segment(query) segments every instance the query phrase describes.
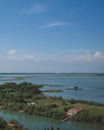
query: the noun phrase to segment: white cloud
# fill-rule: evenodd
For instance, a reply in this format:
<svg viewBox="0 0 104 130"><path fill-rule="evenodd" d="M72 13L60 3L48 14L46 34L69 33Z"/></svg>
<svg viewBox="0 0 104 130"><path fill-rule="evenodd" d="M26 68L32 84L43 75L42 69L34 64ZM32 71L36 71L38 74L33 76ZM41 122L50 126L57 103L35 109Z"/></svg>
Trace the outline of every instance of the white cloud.
<svg viewBox="0 0 104 130"><path fill-rule="evenodd" d="M11 60L32 60L33 58L33 56L32 55L28 55L18 54L17 55L16 50L9 50L8 53L8 55L4 57L4 59Z"/></svg>
<svg viewBox="0 0 104 130"><path fill-rule="evenodd" d="M40 3L35 3L32 7L23 11L24 14L37 14L45 11L46 10L46 6L44 5L38 4Z"/></svg>
<svg viewBox="0 0 104 130"><path fill-rule="evenodd" d="M73 63L76 64L83 63L87 63L91 62L91 61L93 58L92 54L89 54L85 53L83 54L74 54L64 55L63 60L65 63L70 64L70 63L73 64Z"/></svg>
<svg viewBox="0 0 104 130"><path fill-rule="evenodd" d="M69 53L61 55L30 55L24 54L26 55L20 54L16 54L16 50L10 50L8 53L7 57L5 57L6 59L13 60L21 60L23 61L32 60L36 62L52 62L56 63L54 62L58 63L56 62L65 63L77 63L75 64L80 63L89 63L94 61L98 61L99 59L103 61L104 60L104 56L102 52L97 51L94 53L89 52L91 51L88 51L84 50L86 51L79 50L69 51Z"/></svg>
<svg viewBox="0 0 104 130"><path fill-rule="evenodd" d="M5 67L4 71L5 70L9 71L8 70L14 71L13 69L15 68L16 71L21 69L22 72L24 69L24 72L28 70L34 71L35 70L43 71L44 70L51 71L52 69L57 71L58 68L60 72L63 68L63 73L65 69L66 70L69 70L67 69L74 71L76 70L77 72L77 67L79 67L80 72L81 70L85 71L86 69L87 68L92 71L95 67L95 71L97 67L99 71L101 67L102 68L104 69L104 56L103 52L98 51L94 52L89 51L77 50L72 51L72 54L70 50L69 53L59 54L51 54L53 55L45 54L36 54L32 55L16 53L16 50L10 50L8 53L8 55L1 55L0 58L0 66L2 66L1 68ZM8 68L9 65L9 69Z"/></svg>
<svg viewBox="0 0 104 130"><path fill-rule="evenodd" d="M90 54L83 54L81 55L75 56L74 59L76 63L76 61L79 62L86 62L84 63L89 62L91 61L93 56Z"/></svg>
<svg viewBox="0 0 104 130"><path fill-rule="evenodd" d="M62 21L58 22L54 22L48 23L42 27L40 28L50 28L54 27L63 26L69 25L69 23L65 22L60 22ZM71 23L70 24L71 26Z"/></svg>
<svg viewBox="0 0 104 130"><path fill-rule="evenodd" d="M104 58L104 54L102 52L98 51L96 53L95 51L94 57L97 58Z"/></svg>
<svg viewBox="0 0 104 130"><path fill-rule="evenodd" d="M9 50L8 55L16 55L16 50Z"/></svg>

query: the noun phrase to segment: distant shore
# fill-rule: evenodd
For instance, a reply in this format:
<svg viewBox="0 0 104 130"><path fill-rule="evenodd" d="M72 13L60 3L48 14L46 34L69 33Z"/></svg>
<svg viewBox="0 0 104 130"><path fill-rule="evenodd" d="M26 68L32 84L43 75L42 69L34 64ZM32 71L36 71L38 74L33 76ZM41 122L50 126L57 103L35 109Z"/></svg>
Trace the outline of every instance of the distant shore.
<svg viewBox="0 0 104 130"><path fill-rule="evenodd" d="M28 73L29 72L24 73L20 72L19 74L19 72L13 73L8 73L4 72L6 73L1 72L0 74L5 74L3 75L8 74L12 75L10 74L14 75L13 74L15 75L16 73L16 75L21 74L23 75L27 74L25 75L36 74L46 74L46 75L50 74L61 75L59 74L66 75L72 75L70 76L74 75L78 75L89 76L91 75L92 76L104 76L104 73L83 73L85 72L79 73L63 73L65 72L61 73L53 73L55 72L51 73L53 72L47 73L30 73L32 72Z"/></svg>

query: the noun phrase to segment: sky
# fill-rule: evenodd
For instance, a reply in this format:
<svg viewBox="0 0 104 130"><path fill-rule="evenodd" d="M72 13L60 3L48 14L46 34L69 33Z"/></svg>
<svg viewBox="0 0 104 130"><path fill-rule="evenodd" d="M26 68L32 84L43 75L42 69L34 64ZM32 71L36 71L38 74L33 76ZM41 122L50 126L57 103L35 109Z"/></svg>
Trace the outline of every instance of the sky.
<svg viewBox="0 0 104 130"><path fill-rule="evenodd" d="M104 72L104 0L0 0L0 72L31 72L36 73L53 72L78 73L89 73Z"/></svg>

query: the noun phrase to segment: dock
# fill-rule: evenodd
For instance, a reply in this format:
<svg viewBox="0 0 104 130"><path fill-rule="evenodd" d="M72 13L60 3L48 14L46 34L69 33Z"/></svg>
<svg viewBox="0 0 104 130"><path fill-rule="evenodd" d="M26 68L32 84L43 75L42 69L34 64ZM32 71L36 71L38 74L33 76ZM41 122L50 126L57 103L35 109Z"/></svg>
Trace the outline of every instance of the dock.
<svg viewBox="0 0 104 130"><path fill-rule="evenodd" d="M65 122L69 120L70 119L66 118L61 121Z"/></svg>

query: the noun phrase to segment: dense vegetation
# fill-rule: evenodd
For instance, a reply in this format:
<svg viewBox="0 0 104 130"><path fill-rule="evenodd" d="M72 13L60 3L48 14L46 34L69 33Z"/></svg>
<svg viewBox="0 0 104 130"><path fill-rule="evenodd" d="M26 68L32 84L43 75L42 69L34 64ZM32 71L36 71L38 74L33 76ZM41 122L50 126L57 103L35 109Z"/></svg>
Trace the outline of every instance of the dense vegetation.
<svg viewBox="0 0 104 130"><path fill-rule="evenodd" d="M13 83L7 83L0 85L0 109L3 110L14 111L14 112L31 114L34 115L43 116L51 118L63 120L62 119L68 118L73 121L82 122L97 123L104 124L104 104L97 103L80 100L75 100L73 99L69 100L65 100L61 98L63 97L49 97L44 95L43 92L41 92L39 88L43 86L42 85L38 85L25 82L19 84ZM83 111L73 116L67 116L67 111L71 108L75 107L77 106L81 106L85 109Z"/></svg>
<svg viewBox="0 0 104 130"><path fill-rule="evenodd" d="M27 128L23 128L25 127L19 123L21 122L16 121L18 120L12 119L8 122L6 121L1 117L0 118L0 130L28 130ZM9 125L10 124L12 125Z"/></svg>
<svg viewBox="0 0 104 130"><path fill-rule="evenodd" d="M1 85L0 86L0 108L4 110L8 110L17 112L21 113L23 112L28 114L32 114L42 116L51 117L57 119L62 119L66 116L64 112L60 110L59 112L58 108L57 103L58 101L61 107L62 103L64 102L59 99L61 98L57 98L57 100L53 98L49 98L44 95L39 89L43 85L34 85L30 83L24 82L20 84L12 83L8 83ZM57 102L55 102L56 100Z"/></svg>
<svg viewBox="0 0 104 130"><path fill-rule="evenodd" d="M10 130L12 129L8 126L6 121L1 117L0 118L0 130Z"/></svg>
<svg viewBox="0 0 104 130"><path fill-rule="evenodd" d="M90 111L86 110L85 110L69 118L73 121L79 122L83 122L90 123L88 122L92 123L99 124L104 124L104 114L102 117L101 113L99 116L96 112L96 114Z"/></svg>
<svg viewBox="0 0 104 130"><path fill-rule="evenodd" d="M70 119L70 120L78 122L92 123L99 124L103 124L104 126L104 104L102 104L90 101L78 100L77 100L72 99L68 101L71 102L74 106L79 105L83 106L84 110L73 116L69 117Z"/></svg>

